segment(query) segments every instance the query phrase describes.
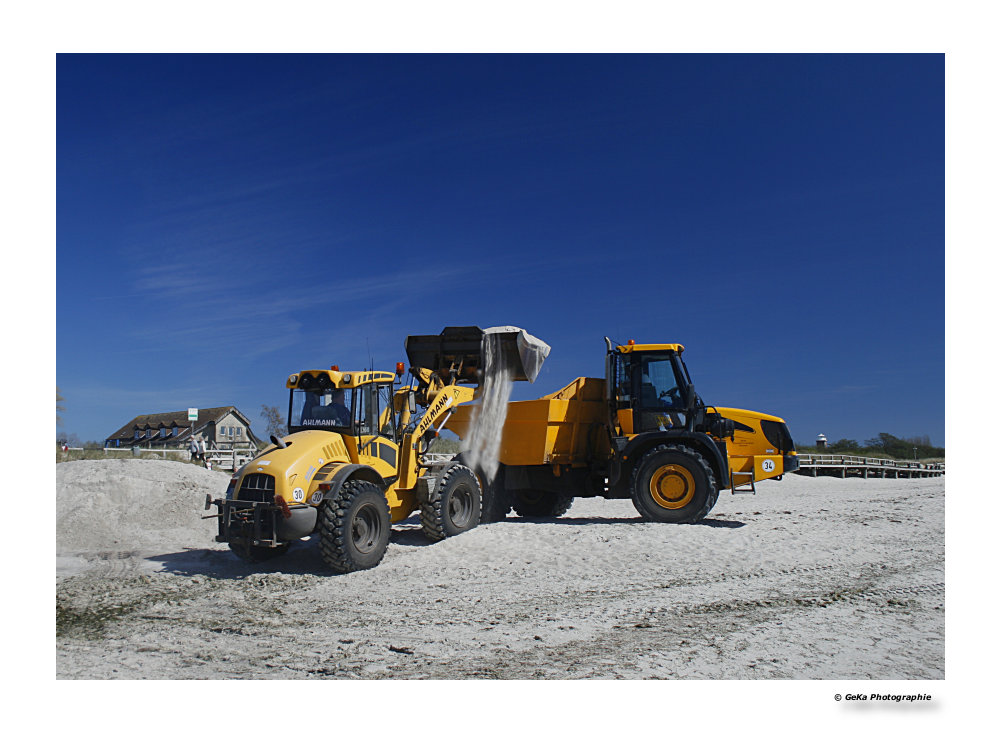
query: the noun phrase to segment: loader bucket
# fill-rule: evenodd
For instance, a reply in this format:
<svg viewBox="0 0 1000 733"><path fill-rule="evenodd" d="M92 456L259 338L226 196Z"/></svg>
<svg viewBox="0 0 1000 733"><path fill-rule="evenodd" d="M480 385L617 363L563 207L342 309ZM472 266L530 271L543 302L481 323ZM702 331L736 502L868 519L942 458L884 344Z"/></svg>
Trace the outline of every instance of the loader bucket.
<svg viewBox="0 0 1000 733"><path fill-rule="evenodd" d="M506 326L483 329L476 326L445 328L440 335L408 336L404 345L412 368L431 369L447 383L454 369L457 382L479 383L484 363L484 339L488 333L495 346L499 344L505 363L512 368L512 378L516 381L534 381L550 351L549 345L517 327Z"/></svg>

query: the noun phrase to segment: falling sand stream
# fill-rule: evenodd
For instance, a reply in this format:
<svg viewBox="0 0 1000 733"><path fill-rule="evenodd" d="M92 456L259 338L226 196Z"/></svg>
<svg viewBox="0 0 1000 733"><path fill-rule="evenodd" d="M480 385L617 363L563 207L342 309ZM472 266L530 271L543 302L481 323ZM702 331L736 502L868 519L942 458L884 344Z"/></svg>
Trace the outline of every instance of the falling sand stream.
<svg viewBox="0 0 1000 733"><path fill-rule="evenodd" d="M471 430L464 446L475 469L488 481L492 481L498 469L501 439L513 383L513 366L507 363L501 344L502 333L486 333L483 337L482 347L483 361L482 374L479 391L479 402L474 411Z"/></svg>

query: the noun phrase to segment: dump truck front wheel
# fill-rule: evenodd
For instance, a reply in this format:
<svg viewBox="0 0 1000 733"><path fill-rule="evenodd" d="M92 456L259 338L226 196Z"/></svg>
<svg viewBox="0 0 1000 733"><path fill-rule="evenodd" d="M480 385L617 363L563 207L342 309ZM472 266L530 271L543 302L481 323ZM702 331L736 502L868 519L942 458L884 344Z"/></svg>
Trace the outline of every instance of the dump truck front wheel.
<svg viewBox="0 0 1000 733"><path fill-rule="evenodd" d="M228 543L231 550L236 556L245 561L252 563L260 562L281 556L287 552L290 546L290 543L281 544L274 547L252 545L246 542L232 541Z"/></svg>
<svg viewBox="0 0 1000 733"><path fill-rule="evenodd" d="M550 492L545 492L533 489L518 489L513 492L513 509L520 516L525 518L544 517L560 517L569 510L573 502L573 497L568 497Z"/></svg>
<svg viewBox="0 0 1000 733"><path fill-rule="evenodd" d="M438 486L434 496L421 504L421 521L424 534L434 542L472 529L479 524L481 513L481 492L479 480L474 472L466 466L456 463L442 473L438 481Z"/></svg>
<svg viewBox="0 0 1000 733"><path fill-rule="evenodd" d="M335 498L324 502L320 514L320 549L323 559L335 572L345 573L372 568L379 564L386 552L391 526L389 506L383 491L370 482L359 480L348 480L343 485Z"/></svg>
<svg viewBox="0 0 1000 733"><path fill-rule="evenodd" d="M682 445L663 445L655 448L643 457L633 474L630 491L633 504L643 517L651 521L681 523L696 522L704 518L714 505L718 497L718 490L713 473L704 458L694 450Z"/></svg>

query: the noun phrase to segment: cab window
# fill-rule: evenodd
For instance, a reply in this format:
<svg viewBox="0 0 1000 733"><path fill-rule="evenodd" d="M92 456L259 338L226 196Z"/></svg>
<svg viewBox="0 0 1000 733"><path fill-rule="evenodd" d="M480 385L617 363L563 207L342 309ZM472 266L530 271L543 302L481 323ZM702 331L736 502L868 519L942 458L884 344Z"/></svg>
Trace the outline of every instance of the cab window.
<svg viewBox="0 0 1000 733"><path fill-rule="evenodd" d="M292 390L289 418L289 428L317 429L350 428L351 422L353 391L334 388L306 390Z"/></svg>
<svg viewBox="0 0 1000 733"><path fill-rule="evenodd" d="M639 429L643 431L654 430L662 430L684 427L686 419L684 411L684 396L675 372L673 360L664 356L642 356L633 362L632 384L636 402L635 406L639 411Z"/></svg>
<svg viewBox="0 0 1000 733"><path fill-rule="evenodd" d="M358 436L373 435L377 434L378 414L378 405L376 385L369 383L355 390L357 394L354 415Z"/></svg>
<svg viewBox="0 0 1000 733"><path fill-rule="evenodd" d="M395 422L397 417L394 412L392 399L393 393L393 384L379 384L377 387L378 431L380 435L395 440L397 439Z"/></svg>

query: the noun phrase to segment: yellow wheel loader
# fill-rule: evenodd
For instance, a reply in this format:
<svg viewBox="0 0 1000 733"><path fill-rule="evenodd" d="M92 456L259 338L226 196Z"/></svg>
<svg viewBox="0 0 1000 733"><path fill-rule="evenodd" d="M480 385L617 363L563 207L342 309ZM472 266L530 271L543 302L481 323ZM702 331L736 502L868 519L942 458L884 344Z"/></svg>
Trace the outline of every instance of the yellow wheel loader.
<svg viewBox="0 0 1000 733"><path fill-rule="evenodd" d="M470 468L455 461L433 460L427 451L432 440L459 405L473 400L482 372L483 331L477 327L452 327L437 335L407 337L406 350L411 363L409 384L403 385L404 364L398 363L395 371L342 371L335 365L329 369L300 371L287 377L289 393L288 436L271 438L272 445L234 474L224 498L206 497L206 508L218 506L218 542L226 543L238 557L253 562L281 555L296 540L318 534L321 556L334 571L344 573L378 566L387 548L391 524L401 522L419 510L423 532L435 541L472 529L480 522L482 493L478 477ZM533 380L548 352L522 330L506 327L494 330L515 380Z"/></svg>
<svg viewBox="0 0 1000 733"><path fill-rule="evenodd" d="M562 389L537 400L509 402L500 447L500 466L491 482L479 475L483 488L483 522L500 520L512 508L522 517L557 517L569 509L574 497L628 498L645 519L662 522L696 522L707 516L722 490L753 493L759 480L777 479L799 467L789 430L781 418L747 410L707 406L697 394L681 355L685 347L679 344L613 345L607 338L605 379L580 377ZM474 416L470 406L460 406L447 427L462 437L471 429ZM456 461L469 463L461 454Z"/></svg>

